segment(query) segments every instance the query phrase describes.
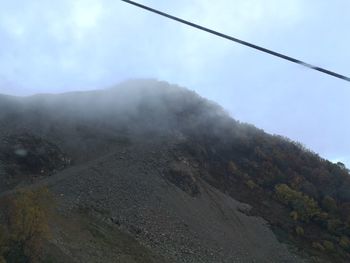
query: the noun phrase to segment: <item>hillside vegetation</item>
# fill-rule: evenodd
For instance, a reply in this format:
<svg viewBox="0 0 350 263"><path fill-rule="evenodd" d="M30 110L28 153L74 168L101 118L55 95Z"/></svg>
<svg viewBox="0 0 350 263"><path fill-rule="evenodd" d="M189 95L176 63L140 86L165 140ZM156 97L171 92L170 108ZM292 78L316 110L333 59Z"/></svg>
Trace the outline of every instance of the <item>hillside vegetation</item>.
<svg viewBox="0 0 350 263"><path fill-rule="evenodd" d="M208 136L196 137L189 143L184 144L183 147L194 160L200 160L200 165L204 167L206 180L223 191L230 194L234 198L252 205L254 209L252 213L261 216L267 220L282 240L293 243L303 249L308 246L312 254L316 255L325 254L331 255L332 260L348 261L350 248L349 236L350 232L350 212L349 208L350 180L349 172L342 163L334 164L320 157L316 154L306 149L300 144L279 136L273 136L253 127L245 125L239 125L239 131L237 135L237 128L231 131L227 130L224 134L231 134L230 139L223 141L217 136Z"/></svg>

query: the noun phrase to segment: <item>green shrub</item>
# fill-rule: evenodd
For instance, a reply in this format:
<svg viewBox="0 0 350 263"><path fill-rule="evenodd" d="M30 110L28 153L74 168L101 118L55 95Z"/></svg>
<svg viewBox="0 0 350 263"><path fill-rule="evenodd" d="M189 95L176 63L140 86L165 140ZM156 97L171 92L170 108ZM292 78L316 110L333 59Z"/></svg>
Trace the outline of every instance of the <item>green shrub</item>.
<svg viewBox="0 0 350 263"><path fill-rule="evenodd" d="M344 236L342 236L339 240L339 244L342 248L347 249L349 249L350 247L350 241L348 237Z"/></svg>
<svg viewBox="0 0 350 263"><path fill-rule="evenodd" d="M232 174L236 174L238 172L238 168L237 167L233 161L230 161L228 164L228 171Z"/></svg>
<svg viewBox="0 0 350 263"><path fill-rule="evenodd" d="M258 186L254 181L250 180L249 179L246 183L247 186L252 190L258 188Z"/></svg>
<svg viewBox="0 0 350 263"><path fill-rule="evenodd" d="M298 213L296 211L292 211L290 214L290 217L295 221L297 221L299 216L298 217Z"/></svg>
<svg viewBox="0 0 350 263"><path fill-rule="evenodd" d="M303 236L304 234L304 230L301 226L297 226L295 230L297 235L299 236Z"/></svg>
<svg viewBox="0 0 350 263"><path fill-rule="evenodd" d="M322 244L325 249L326 250L330 251L334 251L334 245L331 241L325 240L322 242Z"/></svg>
<svg viewBox="0 0 350 263"><path fill-rule="evenodd" d="M331 219L327 220L327 227L328 231L333 232L331 233L336 233L338 228L339 229L342 225L342 222L338 219Z"/></svg>
<svg viewBox="0 0 350 263"><path fill-rule="evenodd" d="M329 212L333 213L337 211L337 204L335 200L331 197L327 195L327 196L324 197L322 201L322 207L328 212Z"/></svg>
<svg viewBox="0 0 350 263"><path fill-rule="evenodd" d="M313 249L314 248L318 250L323 251L326 249L318 242L313 242L312 245Z"/></svg>

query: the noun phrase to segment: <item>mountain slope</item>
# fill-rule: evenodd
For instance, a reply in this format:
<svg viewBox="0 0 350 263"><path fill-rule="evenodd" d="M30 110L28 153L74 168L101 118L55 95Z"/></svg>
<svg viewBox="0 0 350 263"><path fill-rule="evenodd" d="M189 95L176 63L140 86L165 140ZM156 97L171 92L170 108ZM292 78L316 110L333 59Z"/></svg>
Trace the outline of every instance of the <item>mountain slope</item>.
<svg viewBox="0 0 350 263"><path fill-rule="evenodd" d="M350 193L349 172L341 165L334 165L299 145L284 138L267 134L252 126L235 121L217 105L188 90L157 81L131 81L114 88L101 91L80 92L57 95L38 95L24 98L0 96L0 151L0 176L7 179L0 182L3 197L16 186L32 189L47 185L57 201L57 215L51 218L53 236L47 245L48 254L74 262L114 262L113 258L125 262L299 262L305 261L326 262L330 261L345 262L349 259L347 243ZM81 226L71 239L71 225ZM123 248L121 240L128 240Z"/></svg>

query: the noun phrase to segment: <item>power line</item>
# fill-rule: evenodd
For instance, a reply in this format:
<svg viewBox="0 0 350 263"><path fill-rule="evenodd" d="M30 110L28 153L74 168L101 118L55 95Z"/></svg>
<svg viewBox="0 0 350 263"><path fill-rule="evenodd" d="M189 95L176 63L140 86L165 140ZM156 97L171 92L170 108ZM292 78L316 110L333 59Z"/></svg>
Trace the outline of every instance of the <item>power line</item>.
<svg viewBox="0 0 350 263"><path fill-rule="evenodd" d="M198 29L209 33L232 41L240 44L260 51L283 59L292 62L306 67L332 76L346 81L350 82L350 77L345 76L329 70L313 65L297 59L265 48L236 38L219 32L199 25L177 17L171 15L138 3L132 1L126 0L120 0L122 1L146 10L176 21Z"/></svg>

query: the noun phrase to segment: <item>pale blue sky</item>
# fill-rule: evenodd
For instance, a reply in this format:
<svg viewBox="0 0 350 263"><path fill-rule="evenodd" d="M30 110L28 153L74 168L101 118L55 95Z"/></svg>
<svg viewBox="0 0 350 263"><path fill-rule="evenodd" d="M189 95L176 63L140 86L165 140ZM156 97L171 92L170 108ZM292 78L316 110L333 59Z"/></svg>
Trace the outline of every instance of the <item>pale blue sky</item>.
<svg viewBox="0 0 350 263"><path fill-rule="evenodd" d="M102 88L113 85L130 78L155 78L184 86L221 104L237 119L251 123L269 132L283 135L299 141L326 158L343 161L350 167L350 106L350 83L327 76L192 29L128 5L118 0L32 0L0 0L0 93L23 95L41 92L58 92ZM344 0L183 0L174 1L138 0L143 3L215 29L338 72L350 76L350 33L350 1Z"/></svg>

